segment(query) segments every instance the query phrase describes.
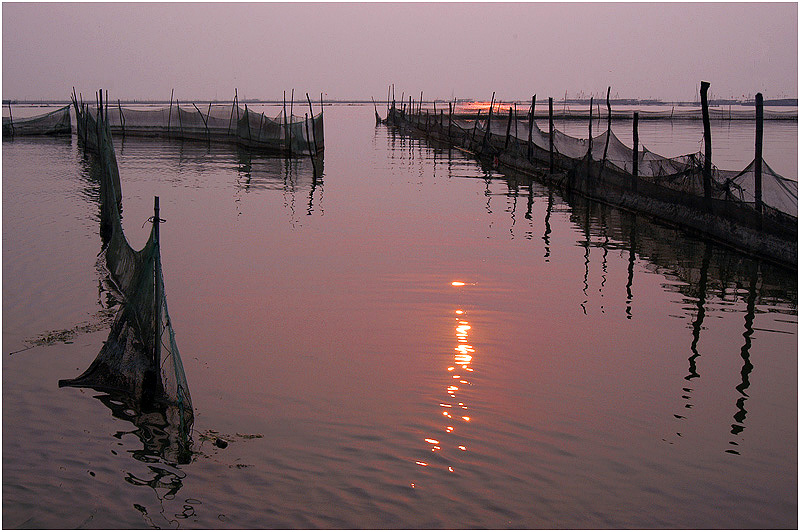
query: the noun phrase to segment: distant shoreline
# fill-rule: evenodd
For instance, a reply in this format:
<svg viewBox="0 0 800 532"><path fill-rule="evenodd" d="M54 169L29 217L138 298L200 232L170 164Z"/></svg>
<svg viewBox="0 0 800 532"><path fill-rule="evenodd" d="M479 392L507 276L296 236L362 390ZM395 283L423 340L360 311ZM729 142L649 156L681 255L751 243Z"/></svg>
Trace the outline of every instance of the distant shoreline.
<svg viewBox="0 0 800 532"><path fill-rule="evenodd" d="M667 105L682 106L699 106L700 102L675 102L649 99L627 99L610 99L611 105L663 106ZM4 100L1 105L66 105L71 103L70 99L60 100ZM736 100L715 99L709 101L709 107L730 106L755 106L755 100L740 101ZM764 99L764 106L779 107L777 106L798 107L798 98L785 98L781 99ZM154 105L159 104L170 105L170 100L135 100L121 100L119 104L132 105ZM373 104L373 99L330 99L323 102L327 104ZM240 99L239 104L255 104L282 105L284 100ZM590 99L565 99L554 100L554 103L573 105L586 105L590 104ZM232 104L234 100L183 99L184 102L223 104ZM458 99L457 103L480 102L484 100L478 100ZM434 100L424 100L423 103L446 102L451 100L436 99ZM527 103L527 100L510 100L503 103ZM385 105L389 102L385 100L374 100L375 104ZM294 103L306 103L305 99L296 99ZM601 102L600 98L596 99L595 103Z"/></svg>

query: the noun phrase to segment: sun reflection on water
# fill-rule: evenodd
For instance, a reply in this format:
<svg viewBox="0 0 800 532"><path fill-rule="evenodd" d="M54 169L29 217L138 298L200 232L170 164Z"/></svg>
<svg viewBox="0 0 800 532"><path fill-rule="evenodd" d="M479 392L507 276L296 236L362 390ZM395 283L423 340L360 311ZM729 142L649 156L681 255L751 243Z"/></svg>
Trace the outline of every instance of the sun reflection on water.
<svg viewBox="0 0 800 532"><path fill-rule="evenodd" d="M474 372L473 364L476 348L469 343L472 326L464 309L454 309L454 352L451 364L445 368L446 374L443 387L448 399L437 403L446 424L441 427L444 434L434 434L424 438L429 450L437 456L437 460L415 460L416 465L424 465L427 469L456 473L458 468L456 453L467 452L467 448L462 431L465 425L473 421L473 415L464 415L469 408L465 396L472 384L466 372ZM468 284L458 281L450 284L460 287Z"/></svg>

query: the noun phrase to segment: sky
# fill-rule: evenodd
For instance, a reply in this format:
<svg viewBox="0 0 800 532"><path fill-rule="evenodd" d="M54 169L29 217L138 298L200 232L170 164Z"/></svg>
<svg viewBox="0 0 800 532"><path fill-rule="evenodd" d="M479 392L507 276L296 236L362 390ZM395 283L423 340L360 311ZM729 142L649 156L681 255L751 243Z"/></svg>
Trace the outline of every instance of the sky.
<svg viewBox="0 0 800 532"><path fill-rule="evenodd" d="M604 98L609 85L612 97L660 99L666 101L696 101L700 80L710 81L712 97L740 97L762 92L765 98L797 97L798 67L798 3L346 3L2 3L2 98L68 100L73 86L86 96L103 87L112 99L169 99L173 88L177 99L232 99L235 87L240 98L281 100L284 91L335 99L386 99L388 85L393 83L398 100L402 93L439 99L464 98L513 100L584 95Z"/></svg>

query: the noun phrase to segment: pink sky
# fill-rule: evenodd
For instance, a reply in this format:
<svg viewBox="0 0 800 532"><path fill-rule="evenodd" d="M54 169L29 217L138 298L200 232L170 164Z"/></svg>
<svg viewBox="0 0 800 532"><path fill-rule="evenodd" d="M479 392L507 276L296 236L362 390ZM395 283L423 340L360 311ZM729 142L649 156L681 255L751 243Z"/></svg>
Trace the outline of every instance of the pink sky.
<svg viewBox="0 0 800 532"><path fill-rule="evenodd" d="M489 98L494 90L501 99L528 99L534 92L540 97L584 94L604 96L607 85L621 97L695 100L699 80L710 81L714 96L735 97L763 92L766 98L797 97L798 3L378 3L257 3L2 3L3 99L67 99L73 86L86 95L103 86L114 99L169 99L171 88L180 99L230 98L238 86L240 98L281 99L284 89L334 99L385 97L388 84L394 83L397 91L434 98Z"/></svg>

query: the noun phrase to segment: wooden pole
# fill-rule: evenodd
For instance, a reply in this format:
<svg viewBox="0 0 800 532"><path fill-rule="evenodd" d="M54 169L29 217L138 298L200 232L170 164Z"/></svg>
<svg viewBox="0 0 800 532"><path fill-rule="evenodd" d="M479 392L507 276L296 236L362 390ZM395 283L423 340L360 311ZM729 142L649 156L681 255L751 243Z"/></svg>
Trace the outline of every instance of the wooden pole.
<svg viewBox="0 0 800 532"><path fill-rule="evenodd" d="M289 149L288 145L289 143L288 138L288 122L286 108L286 92L284 89L283 94L283 104L284 126L284 141L287 146L287 150Z"/></svg>
<svg viewBox="0 0 800 532"><path fill-rule="evenodd" d="M763 134L763 96L760 92L755 95L756 105L756 126L755 149L755 163L754 167L755 175L755 191L756 209L760 216L763 214L762 185L762 156Z"/></svg>
<svg viewBox="0 0 800 532"><path fill-rule="evenodd" d="M491 119L493 112L494 103L495 97L495 92L493 92L491 101L490 103L490 107L487 119L487 123L486 130L484 137L484 143L491 138L491 132L490 134L491 124Z"/></svg>
<svg viewBox="0 0 800 532"><path fill-rule="evenodd" d="M11 130L11 135L13 139L14 133L13 118L10 101L8 104L10 122Z"/></svg>
<svg viewBox="0 0 800 532"><path fill-rule="evenodd" d="M510 134L512 119L512 108L513 107L509 106L509 111L508 118L506 135L505 137L504 150L507 150L510 138Z"/></svg>
<svg viewBox="0 0 800 532"><path fill-rule="evenodd" d="M122 133L124 139L125 136L125 124L123 112L121 106L121 102L118 98L118 105L120 117L120 121L122 129Z"/></svg>
<svg viewBox="0 0 800 532"><path fill-rule="evenodd" d="M292 128L293 105L294 95L294 89L292 89L291 94L290 104L289 119L289 126L288 130L289 140L289 145L290 155L292 152L292 139L293 141Z"/></svg>
<svg viewBox="0 0 800 532"><path fill-rule="evenodd" d="M708 104L708 91L710 83L701 80L700 96L701 95L702 114L704 133L705 149L705 153L703 169L703 184L706 209L711 211L712 207L711 168L711 153L712 149L710 124Z"/></svg>
<svg viewBox="0 0 800 532"><path fill-rule="evenodd" d="M312 129L312 137L308 139L309 141L313 139L314 149L315 153L319 152L316 140L312 104L308 93L306 93L307 100L309 105L309 116L311 117Z"/></svg>
<svg viewBox="0 0 800 532"><path fill-rule="evenodd" d="M554 132L553 109L553 98L549 97L548 101L549 107L548 112L549 110L549 161L550 173L553 174L554 172Z"/></svg>
<svg viewBox="0 0 800 532"><path fill-rule="evenodd" d="M208 111L204 121L206 129L208 142L210 143L210 133L208 129L207 123L210 118L210 114L211 108L212 106L210 101L209 103Z"/></svg>
<svg viewBox="0 0 800 532"><path fill-rule="evenodd" d="M182 119L180 111L179 102L176 98L176 111L178 116L179 122L180 133L182 138L183 138Z"/></svg>
<svg viewBox="0 0 800 532"><path fill-rule="evenodd" d="M638 145L639 141L638 128L638 124L639 114L637 110L633 114L633 162L632 160L633 168L632 173L634 177L638 176Z"/></svg>
<svg viewBox="0 0 800 532"><path fill-rule="evenodd" d="M452 120L453 111L453 107L452 102L448 102L449 113L448 126L448 140L451 136Z"/></svg>
<svg viewBox="0 0 800 532"><path fill-rule="evenodd" d="M171 118L172 102L174 94L174 87L171 92L170 103L168 118L168 124L167 135L168 137L170 132L171 126Z"/></svg>
<svg viewBox="0 0 800 532"><path fill-rule="evenodd" d="M252 142L252 136L251 132L249 114L249 110L247 104L245 104L245 114L244 116L247 123L248 136L248 140Z"/></svg>
<svg viewBox="0 0 800 532"><path fill-rule="evenodd" d="M609 85L607 92L606 102L607 106L607 132L605 145L603 155L602 162L598 178L602 177L602 173L606 163L609 144L611 133L611 116L610 93L611 88ZM600 114L598 109L598 119Z"/></svg>
<svg viewBox="0 0 800 532"><path fill-rule="evenodd" d="M311 149L311 143L307 142L308 147L312 165L313 174L316 178L316 166L314 158L314 154ZM307 138L309 138L308 121L308 114L306 114L304 123L306 131ZM313 116L312 119L313 121Z"/></svg>
<svg viewBox="0 0 800 532"><path fill-rule="evenodd" d="M527 155L529 162L532 156L532 131L534 123L535 109L536 95L533 95L531 104L531 108L529 120L528 144L527 149Z"/></svg>
<svg viewBox="0 0 800 532"><path fill-rule="evenodd" d="M633 113L633 160L632 183L632 191L637 192L638 175L639 141L638 127L639 113L637 111Z"/></svg>
<svg viewBox="0 0 800 532"><path fill-rule="evenodd" d="M159 228L160 218L159 197L155 195L154 200L153 233L157 257L154 269L154 312L155 321L154 326L154 338L153 361L156 371L160 370L161 330L161 296L159 288L160 282L160 272L158 268L160 261L160 237Z"/></svg>
<svg viewBox="0 0 800 532"><path fill-rule="evenodd" d="M593 111L593 98L594 97L590 98L589 115L589 122L588 143L588 147L587 154L589 161L591 161L592 155L592 133Z"/></svg>

